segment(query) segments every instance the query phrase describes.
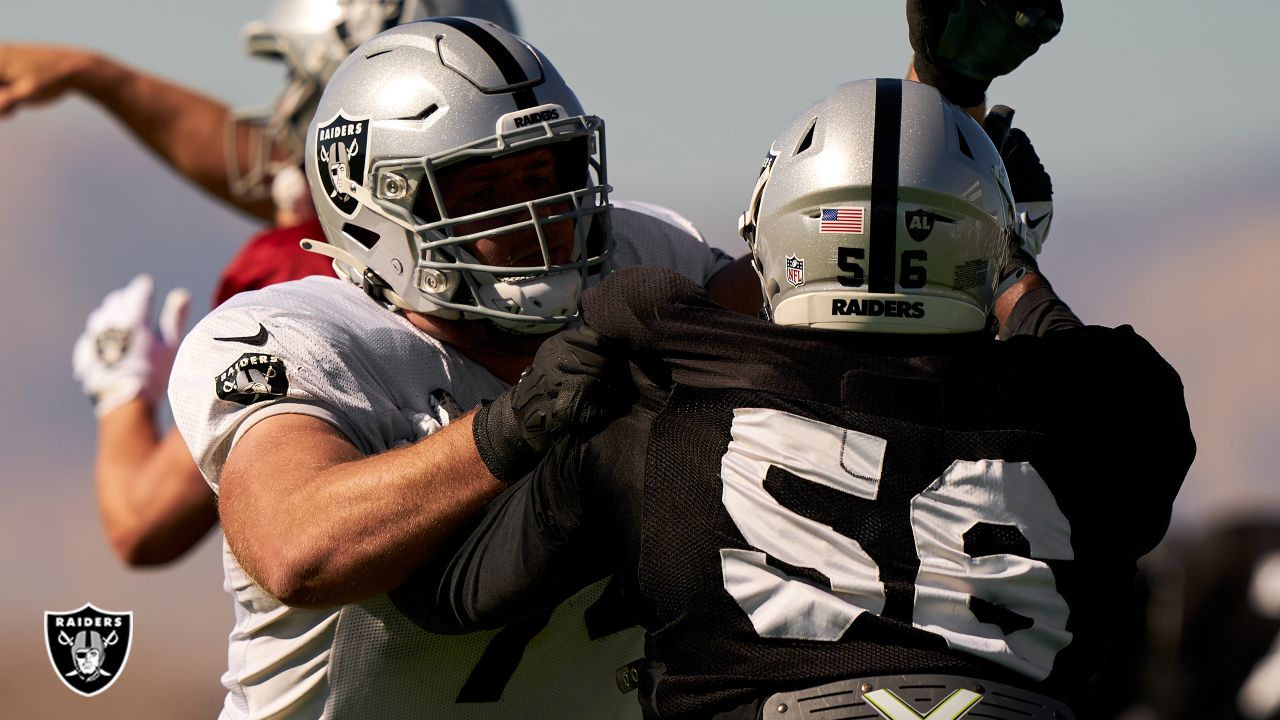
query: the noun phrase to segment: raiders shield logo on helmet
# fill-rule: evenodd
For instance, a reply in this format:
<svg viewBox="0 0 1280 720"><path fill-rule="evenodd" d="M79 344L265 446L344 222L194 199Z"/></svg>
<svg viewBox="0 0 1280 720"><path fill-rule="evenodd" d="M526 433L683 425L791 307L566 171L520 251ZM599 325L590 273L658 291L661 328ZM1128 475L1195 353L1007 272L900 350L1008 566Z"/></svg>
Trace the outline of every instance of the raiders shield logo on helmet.
<svg viewBox="0 0 1280 720"><path fill-rule="evenodd" d="M367 118L348 118L340 113L333 118L317 127L316 156L318 175L331 204L347 218L353 217L358 208L358 201L351 195L352 184L365 185L365 159L368 154L369 123Z"/></svg>
<svg viewBox="0 0 1280 720"><path fill-rule="evenodd" d="M102 610L87 603L79 609L67 612L45 612L46 646L51 663L57 675L69 689L87 698L105 691L117 680L127 661L131 646L132 624L132 612L111 612Z"/></svg>

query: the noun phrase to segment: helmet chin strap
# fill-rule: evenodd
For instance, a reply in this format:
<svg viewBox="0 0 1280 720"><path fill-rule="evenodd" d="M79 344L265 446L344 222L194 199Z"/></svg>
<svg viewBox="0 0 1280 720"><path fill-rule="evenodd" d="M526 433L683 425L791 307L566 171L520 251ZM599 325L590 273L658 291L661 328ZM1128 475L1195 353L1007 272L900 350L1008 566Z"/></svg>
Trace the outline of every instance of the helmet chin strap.
<svg viewBox="0 0 1280 720"><path fill-rule="evenodd" d="M401 296L383 283L370 284L369 280L370 276L377 278L376 274L369 270L368 266L346 250L327 243L306 239L299 241L300 247L305 251L329 257L335 261L335 270L342 274L347 274L337 263L346 265L360 275L362 279L360 284L373 298L383 300L402 310L412 310L407 301ZM374 296L375 291L381 298Z"/></svg>
<svg viewBox="0 0 1280 720"><path fill-rule="evenodd" d="M531 303L538 304L550 300L562 300L566 309L575 307L582 288L581 273L569 271L560 274L515 281L503 281L495 279L479 290L484 302L498 310L509 302L522 306ZM414 310L404 298L381 282L371 284L370 277L377 278L368 266L347 250L331 244L304 238L298 243L303 250L328 257L334 260L335 271L352 279L351 270L362 278L358 283L373 299L384 301L399 309L409 311ZM563 328L565 323L510 320L485 316L479 316L505 331L515 334L547 334Z"/></svg>
<svg viewBox="0 0 1280 720"><path fill-rule="evenodd" d="M532 306L542 311L557 315L569 316L574 312L583 287L582 276L579 271L567 271L553 275L503 280L487 274L479 276L488 281L473 290L477 301L497 310L509 311L512 305L523 310ZM526 321L496 318L487 318L496 326L505 331L520 334L544 334L554 332L565 327L565 322L548 322L535 318Z"/></svg>

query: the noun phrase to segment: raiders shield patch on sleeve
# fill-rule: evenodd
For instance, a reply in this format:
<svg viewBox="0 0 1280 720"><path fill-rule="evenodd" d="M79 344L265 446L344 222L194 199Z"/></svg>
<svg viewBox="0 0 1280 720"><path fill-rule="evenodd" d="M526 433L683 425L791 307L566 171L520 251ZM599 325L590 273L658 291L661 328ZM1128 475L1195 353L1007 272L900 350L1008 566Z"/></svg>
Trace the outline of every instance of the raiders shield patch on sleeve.
<svg viewBox="0 0 1280 720"><path fill-rule="evenodd" d="M259 402L269 401L286 395L289 387L285 365L281 359L273 355L246 353L215 378L215 387L218 397L223 400L247 406Z"/></svg>

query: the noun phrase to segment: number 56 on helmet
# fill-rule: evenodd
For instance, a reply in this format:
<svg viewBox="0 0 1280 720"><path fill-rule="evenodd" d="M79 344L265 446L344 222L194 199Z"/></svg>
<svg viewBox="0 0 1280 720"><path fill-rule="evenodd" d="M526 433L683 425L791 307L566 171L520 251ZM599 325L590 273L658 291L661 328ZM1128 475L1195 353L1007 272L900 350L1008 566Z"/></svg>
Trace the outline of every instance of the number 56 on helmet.
<svg viewBox="0 0 1280 720"><path fill-rule="evenodd" d="M772 145L740 225L740 232L750 246L770 316L778 324L881 333L959 333L980 331L988 327L1000 271L1010 252L1014 212L1008 179L1000 156L980 126L930 86L893 78L846 83L798 116Z"/></svg>

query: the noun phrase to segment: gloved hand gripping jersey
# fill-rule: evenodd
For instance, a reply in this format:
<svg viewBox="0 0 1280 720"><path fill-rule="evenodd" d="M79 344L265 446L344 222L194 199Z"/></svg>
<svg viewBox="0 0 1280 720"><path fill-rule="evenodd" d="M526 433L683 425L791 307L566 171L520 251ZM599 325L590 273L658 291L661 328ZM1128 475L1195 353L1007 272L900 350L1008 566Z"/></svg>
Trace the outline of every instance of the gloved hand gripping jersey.
<svg viewBox="0 0 1280 720"><path fill-rule="evenodd" d="M597 429L626 406L630 393L622 390L630 386L624 375L627 365L625 360L611 357L603 337L587 326L561 331L543 343L534 359L517 384L478 411L473 424L473 439L482 458L494 476L508 484L532 471L555 439L572 432Z"/></svg>

